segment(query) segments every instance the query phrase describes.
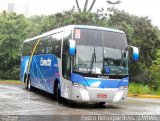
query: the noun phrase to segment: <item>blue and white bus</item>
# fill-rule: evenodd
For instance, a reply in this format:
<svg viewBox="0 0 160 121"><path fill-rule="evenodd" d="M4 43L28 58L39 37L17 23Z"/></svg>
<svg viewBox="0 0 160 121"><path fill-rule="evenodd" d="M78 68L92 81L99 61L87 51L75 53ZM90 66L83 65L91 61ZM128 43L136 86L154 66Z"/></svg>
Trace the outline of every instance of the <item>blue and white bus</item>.
<svg viewBox="0 0 160 121"><path fill-rule="evenodd" d="M128 71L128 53L129 48L132 48L132 56L134 61L137 61L139 57L139 52L137 47L129 46L127 43L126 35L123 31L101 27L94 26L78 25L70 25L68 26L62 27L43 34L30 39L25 40L23 44L23 49L21 61L21 69L20 78L25 84L27 89L30 90L34 87L48 92L54 94L57 100L64 98L73 101L78 101L102 103L111 102L122 102L126 100L128 91L129 76Z"/></svg>

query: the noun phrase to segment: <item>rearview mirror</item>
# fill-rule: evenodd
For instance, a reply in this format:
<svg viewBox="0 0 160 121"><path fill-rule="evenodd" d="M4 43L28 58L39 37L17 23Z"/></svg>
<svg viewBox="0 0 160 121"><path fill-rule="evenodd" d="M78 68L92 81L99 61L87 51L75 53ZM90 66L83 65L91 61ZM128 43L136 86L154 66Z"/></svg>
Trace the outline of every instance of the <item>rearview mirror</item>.
<svg viewBox="0 0 160 121"><path fill-rule="evenodd" d="M130 46L133 50L133 52L132 57L133 61L138 61L139 59L139 51L137 47L131 46Z"/></svg>
<svg viewBox="0 0 160 121"><path fill-rule="evenodd" d="M73 56L75 55L76 49L76 44L75 40L69 40L69 54Z"/></svg>

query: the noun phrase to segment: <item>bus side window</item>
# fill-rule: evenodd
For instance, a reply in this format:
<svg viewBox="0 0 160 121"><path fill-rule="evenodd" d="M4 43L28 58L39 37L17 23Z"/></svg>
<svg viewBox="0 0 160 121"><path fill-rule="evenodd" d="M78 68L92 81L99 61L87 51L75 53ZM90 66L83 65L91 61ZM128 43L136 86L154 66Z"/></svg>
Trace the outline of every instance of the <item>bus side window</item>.
<svg viewBox="0 0 160 121"><path fill-rule="evenodd" d="M52 43L53 39L52 41L52 36L47 36L44 42L45 42L45 53L48 54L52 53Z"/></svg>
<svg viewBox="0 0 160 121"><path fill-rule="evenodd" d="M42 54L42 41L40 41L37 47L37 54Z"/></svg>
<svg viewBox="0 0 160 121"><path fill-rule="evenodd" d="M56 55L56 56L60 58L61 52L61 44L62 36L62 32L58 33L51 35L50 39L52 42L51 43L52 53Z"/></svg>
<svg viewBox="0 0 160 121"><path fill-rule="evenodd" d="M30 47L29 51L29 55L31 55L34 48L37 42L37 40L33 41L30 41L29 44L30 46L29 49ZM33 54L36 55L37 54L37 50L36 48Z"/></svg>
<svg viewBox="0 0 160 121"><path fill-rule="evenodd" d="M55 48L55 54L59 57L60 57L61 49L59 45L56 45Z"/></svg>
<svg viewBox="0 0 160 121"><path fill-rule="evenodd" d="M47 51L48 45L47 37L43 37L42 40L42 49L41 47L42 51L42 54L46 54L50 52Z"/></svg>

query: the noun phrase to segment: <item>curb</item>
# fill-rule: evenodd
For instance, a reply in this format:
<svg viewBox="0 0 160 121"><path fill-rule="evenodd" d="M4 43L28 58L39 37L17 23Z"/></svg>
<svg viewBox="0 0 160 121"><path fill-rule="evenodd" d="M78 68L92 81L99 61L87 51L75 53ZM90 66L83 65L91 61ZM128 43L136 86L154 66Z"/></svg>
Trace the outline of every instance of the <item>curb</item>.
<svg viewBox="0 0 160 121"><path fill-rule="evenodd" d="M135 94L128 94L128 97L143 98L155 98L160 99L160 96L156 95L147 95Z"/></svg>
<svg viewBox="0 0 160 121"><path fill-rule="evenodd" d="M16 82L12 81L14 82L10 81L0 81L0 84L18 84L16 85L24 84L21 82L16 81L18 82Z"/></svg>

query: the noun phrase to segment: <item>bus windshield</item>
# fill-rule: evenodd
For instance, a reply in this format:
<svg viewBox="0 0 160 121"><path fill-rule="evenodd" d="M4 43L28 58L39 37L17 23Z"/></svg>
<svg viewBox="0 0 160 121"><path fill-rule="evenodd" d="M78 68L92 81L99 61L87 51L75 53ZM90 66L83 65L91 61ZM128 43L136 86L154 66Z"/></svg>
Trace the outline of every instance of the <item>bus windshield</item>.
<svg viewBox="0 0 160 121"><path fill-rule="evenodd" d="M127 43L126 38L124 33L114 32L98 30L80 29L76 29L75 32L76 48L76 54L75 58L74 69L72 69L76 72L87 73L99 74L110 75L128 75L128 62L127 58L128 52L123 51L126 49L127 45ZM79 35L77 35L77 30L78 32Z"/></svg>

